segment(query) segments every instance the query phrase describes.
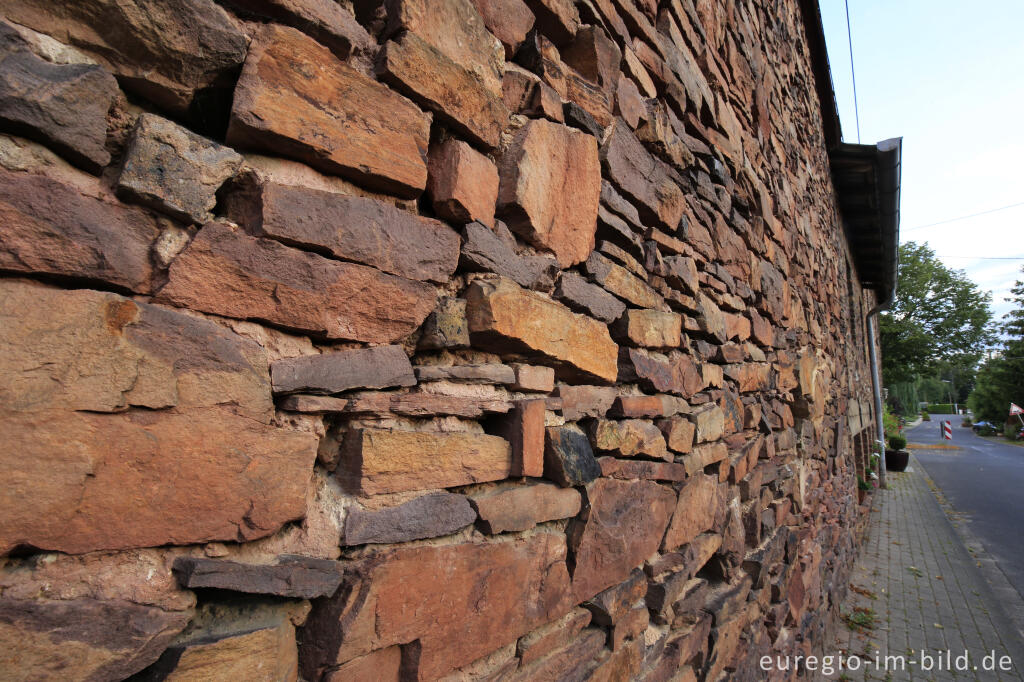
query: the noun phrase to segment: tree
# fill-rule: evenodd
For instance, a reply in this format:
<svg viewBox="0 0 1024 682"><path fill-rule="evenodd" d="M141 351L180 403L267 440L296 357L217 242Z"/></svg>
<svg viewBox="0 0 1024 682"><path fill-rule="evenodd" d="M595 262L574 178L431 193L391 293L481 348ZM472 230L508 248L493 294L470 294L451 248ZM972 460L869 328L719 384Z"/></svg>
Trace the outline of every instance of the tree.
<svg viewBox="0 0 1024 682"><path fill-rule="evenodd" d="M1005 315L1000 328L1003 333L1001 348L992 354L981 367L977 375L976 386L969 400L969 404L978 418L999 424L1006 420L1011 402L1024 405L1024 282L1018 280L1011 290L1012 296L1006 300L1016 304L1015 308Z"/></svg>
<svg viewBox="0 0 1024 682"><path fill-rule="evenodd" d="M899 273L895 299L889 311L880 316L883 382L888 385L893 383L915 381L920 377L927 376L963 382L972 382L974 371L984 351L995 340L991 327L990 294L981 291L962 271L949 269L936 258L933 250L926 244L908 242L899 246Z"/></svg>

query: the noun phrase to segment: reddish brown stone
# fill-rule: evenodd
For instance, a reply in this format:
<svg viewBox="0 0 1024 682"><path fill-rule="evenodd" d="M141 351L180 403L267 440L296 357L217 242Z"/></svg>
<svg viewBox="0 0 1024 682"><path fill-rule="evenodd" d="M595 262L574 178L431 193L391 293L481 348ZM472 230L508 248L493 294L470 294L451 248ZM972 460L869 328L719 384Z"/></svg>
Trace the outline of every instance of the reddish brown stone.
<svg viewBox="0 0 1024 682"><path fill-rule="evenodd" d="M668 447L675 452L684 453L689 453L693 445L695 432L695 427L693 423L687 419L682 417L676 417L669 419L657 422L665 437Z"/></svg>
<svg viewBox="0 0 1024 682"><path fill-rule="evenodd" d="M521 637L517 645L516 652L519 657L522 666L527 666L551 652L562 647L575 639L582 629L591 622L591 613L585 609L575 608L562 618L547 624Z"/></svg>
<svg viewBox="0 0 1024 682"><path fill-rule="evenodd" d="M446 282L456 268L460 245L458 236L451 228L436 220L417 216L381 201L303 187L286 185L260 179L256 174L247 174L225 197L226 214L254 236L268 237L290 245L327 253L341 259L371 266L386 272L410 279Z"/></svg>
<svg viewBox="0 0 1024 682"><path fill-rule="evenodd" d="M475 346L486 349L521 352L546 358L557 364L556 372L564 375L592 377L609 382L614 381L618 373L616 361L618 346L612 341L605 325L584 316L573 313L563 306L537 294L522 289L509 280L502 278L494 280L475 280L467 292L467 316L471 339Z"/></svg>
<svg viewBox="0 0 1024 682"><path fill-rule="evenodd" d="M548 121L532 120L517 132L511 146L504 154L500 170L499 213L509 222L509 227L539 247L552 251L562 266L567 267L584 261L594 248L598 205L600 196L600 169L596 140L580 131Z"/></svg>
<svg viewBox="0 0 1024 682"><path fill-rule="evenodd" d="M229 96L234 75L245 58L248 39L237 22L226 12L211 0L185 0L171 8L160 0L129 0L125 2L106 0L84 0L80 2L56 3L51 0L25 0L3 8L7 19L49 35L88 53L108 68L127 90L164 108L184 115L198 93Z"/></svg>
<svg viewBox="0 0 1024 682"><path fill-rule="evenodd" d="M41 175L12 172L0 168L0 222L4 227L0 240L0 268L8 271L52 275L104 282L136 293L151 293L153 269L150 252L160 232L157 221L149 212L85 194L76 187Z"/></svg>
<svg viewBox="0 0 1024 682"><path fill-rule="evenodd" d="M681 481L686 479L689 475L684 464L643 460L625 460L607 456L598 458L602 476L626 480L635 479L670 481Z"/></svg>
<svg viewBox="0 0 1024 682"><path fill-rule="evenodd" d="M670 550L690 542L700 534L713 528L716 519L725 506L725 496L720 485L711 477L698 474L680 490L677 505L663 542L663 549Z"/></svg>
<svg viewBox="0 0 1024 682"><path fill-rule="evenodd" d="M450 487L507 478L511 470L511 456L508 442L499 437L473 433L445 433L388 431L375 429L353 429L346 435L337 476L348 486L367 494L387 493Z"/></svg>
<svg viewBox="0 0 1024 682"><path fill-rule="evenodd" d="M649 481L630 482L605 479L599 479L587 491L589 510L586 521L577 522L578 526L570 533L570 541L575 561L573 576L573 590L577 601L584 601L606 588L622 581L649 556L656 552L664 534L675 499L675 493L670 489Z"/></svg>
<svg viewBox="0 0 1024 682"><path fill-rule="evenodd" d="M278 360L270 366L274 393L306 392L331 394L358 388L384 388L415 385L416 381L411 364L400 346L383 346L371 348L356 349Z"/></svg>
<svg viewBox="0 0 1024 682"><path fill-rule="evenodd" d="M682 317L676 313L653 310L646 310L628 309L612 328L615 339L628 341L632 345L651 348L675 348L680 346L681 340Z"/></svg>
<svg viewBox="0 0 1024 682"><path fill-rule="evenodd" d="M590 426L591 438L595 448L604 451L614 451L620 456L626 457L645 456L661 459L670 459L671 457L667 451L664 438L659 429L650 422L638 419L612 420L599 419Z"/></svg>
<svg viewBox="0 0 1024 682"><path fill-rule="evenodd" d="M634 418L667 416L676 413L678 407L674 404L677 399L667 396L660 395L656 396L641 395L621 396L616 398L610 413L614 416Z"/></svg>
<svg viewBox="0 0 1024 682"><path fill-rule="evenodd" d="M436 679L449 671L473 661L567 612L571 604L563 534L539 533L525 538L513 537L507 541L396 549L369 557L354 567L351 588L341 590L332 598L316 603L301 635L303 670L306 679L317 679L324 670L375 650L401 643L419 640L418 676L422 679Z"/></svg>
<svg viewBox="0 0 1024 682"><path fill-rule="evenodd" d="M232 561L193 557L178 557L174 563L174 572L181 585L190 589L214 588L253 594L268 594L291 598L306 599L331 595L340 586L343 575L343 564L332 561L295 556L284 556L275 564L245 564Z"/></svg>
<svg viewBox="0 0 1024 682"><path fill-rule="evenodd" d="M504 532L527 530L547 521L573 517L579 512L581 503L580 493L572 488L564 488L548 483L539 483L530 485L485 492L472 496L470 500L477 512L484 532L492 535Z"/></svg>
<svg viewBox="0 0 1024 682"><path fill-rule="evenodd" d="M557 44L562 45L571 41L580 26L580 16L572 0L526 0L536 17L536 25L539 30Z"/></svg>
<svg viewBox="0 0 1024 682"><path fill-rule="evenodd" d="M665 270L664 275L669 284L689 294L697 294L699 287L698 272L694 260L686 256L678 255L664 258Z"/></svg>
<svg viewBox="0 0 1024 682"><path fill-rule="evenodd" d="M601 470L595 458L589 441L585 435L576 428L566 427L550 427L546 429L545 462L544 473L545 477L556 482L565 487L587 484L601 475Z"/></svg>
<svg viewBox="0 0 1024 682"><path fill-rule="evenodd" d="M548 393L554 390L555 381L554 372L551 368L524 364L513 364L516 375L515 383L510 387L515 390L522 391Z"/></svg>
<svg viewBox="0 0 1024 682"><path fill-rule="evenodd" d="M350 682L354 680L377 680L381 682L398 682L401 678L402 650L401 645L393 645L353 659L325 674L324 682Z"/></svg>
<svg viewBox="0 0 1024 682"><path fill-rule="evenodd" d="M632 640L645 631L650 623L650 617L648 609L645 605L641 605L628 611L622 619L612 629L610 640L610 648L614 651L620 651L623 647L628 646L627 640ZM612 679L625 679L622 677L616 677Z"/></svg>
<svg viewBox="0 0 1024 682"><path fill-rule="evenodd" d="M757 313L757 311L751 308L748 312L751 322L751 333L754 341L760 346L770 348L774 345L774 330L771 324L768 320Z"/></svg>
<svg viewBox="0 0 1024 682"><path fill-rule="evenodd" d="M594 659L605 647L606 633L600 628L584 628L577 637L566 645L552 651L545 657L519 669L511 679L514 682L528 682L534 680L588 680L595 666Z"/></svg>
<svg viewBox="0 0 1024 682"><path fill-rule="evenodd" d="M515 380L514 370L508 365L493 363L489 364L443 366L437 365L427 365L415 367L415 373L418 380L423 382L432 381L443 381L464 382L486 384L512 384Z"/></svg>
<svg viewBox="0 0 1024 682"><path fill-rule="evenodd" d="M204 227L187 248L171 265L168 284L159 292L159 299L206 312L242 319L260 319L283 327L330 338L343 338L377 343L394 341L408 334L421 324L433 307L436 296L432 286L385 274L375 269L355 264L338 262L290 248L270 240L248 237L221 223L211 223Z"/></svg>
<svg viewBox="0 0 1024 682"><path fill-rule="evenodd" d="M619 74L614 96L615 100L614 114L622 118L632 128L636 129L643 118L647 116L647 111L644 105L644 101L635 82L624 74Z"/></svg>
<svg viewBox="0 0 1024 682"><path fill-rule="evenodd" d="M743 363L739 364L726 365L724 369L725 376L736 382L737 390L742 393L768 390L771 386L771 366L766 363Z"/></svg>
<svg viewBox="0 0 1024 682"><path fill-rule="evenodd" d="M460 263L463 268L472 271L492 272L511 279L521 286L536 290L549 291L559 268L557 262L552 256L542 255L520 254L516 251L517 245L514 237L503 222L497 221L493 230L477 222L468 223L463 229L463 243Z"/></svg>
<svg viewBox="0 0 1024 682"><path fill-rule="evenodd" d="M287 395L280 403L280 409L309 414L327 414L340 413L352 415L390 417L397 415L407 417L455 416L474 420L488 414L505 414L512 408L512 401L493 398L469 398L421 393L396 394L374 392L339 398L314 395Z"/></svg>
<svg viewBox="0 0 1024 682"><path fill-rule="evenodd" d="M379 190L409 197L417 195L426 185L427 172L425 160L428 145L430 118L408 100L339 61L329 50L294 29L269 24L260 30L253 42L235 92L227 139L230 145L254 147L296 158L327 172L340 174Z"/></svg>
<svg viewBox="0 0 1024 682"><path fill-rule="evenodd" d="M604 590L587 601L582 605L592 613L594 623L607 627L613 626L616 622L620 621L631 608L635 604L644 597L648 585L643 572L638 568L632 570L624 580L617 584Z"/></svg>
<svg viewBox="0 0 1024 682"><path fill-rule="evenodd" d="M729 453L727 444L722 442L694 446L689 456L684 460L688 471L692 475L699 473L709 466L727 459Z"/></svg>
<svg viewBox="0 0 1024 682"><path fill-rule="evenodd" d="M397 506L374 511L351 508L346 517L342 544L350 546L372 543L378 544L397 543L449 535L474 522L476 518L476 513L465 496L442 492L424 495Z"/></svg>
<svg viewBox="0 0 1024 682"><path fill-rule="evenodd" d="M522 0L471 0L481 15L487 28L503 45L506 59L512 59L521 44L533 26L535 19L533 14Z"/></svg>
<svg viewBox="0 0 1024 682"><path fill-rule="evenodd" d="M493 432L509 441L512 455L512 464L511 475L516 476L539 477L543 475L545 432L545 400L518 400L506 416L494 420Z"/></svg>
<svg viewBox="0 0 1024 682"><path fill-rule="evenodd" d="M661 392L677 393L687 399L704 388L703 378L691 356L675 353L667 357L663 356L659 357L638 349L624 349L624 375L624 379L636 378L645 389Z"/></svg>
<svg viewBox="0 0 1024 682"><path fill-rule="evenodd" d="M171 641L188 623L192 613L170 611L123 601L102 601L91 599L45 600L5 598L0 599L0 668L9 679L74 679L91 680L127 678L154 662Z"/></svg>
<svg viewBox="0 0 1024 682"><path fill-rule="evenodd" d="M444 219L456 222L467 223L475 220L489 227L494 228L494 214L498 193L499 180L497 168L489 159L464 142L451 138L431 149L428 167L428 189L435 212Z"/></svg>
<svg viewBox="0 0 1024 682"><path fill-rule="evenodd" d="M615 42L609 38L599 26L584 26L576 34L572 43L561 50L561 59L583 77L600 88L607 94L611 94L618 83L621 52Z"/></svg>
<svg viewBox="0 0 1024 682"><path fill-rule="evenodd" d="M626 307L621 301L604 289L588 282L584 278L572 271L566 271L561 273L554 296L575 311L589 315L605 322L612 322L621 316Z"/></svg>
<svg viewBox="0 0 1024 682"><path fill-rule="evenodd" d="M722 437L725 427L725 414L719 405L706 405L693 412L690 416L694 423L696 431L696 442L700 443L717 440Z"/></svg>
<svg viewBox="0 0 1024 682"><path fill-rule="evenodd" d="M584 417L604 417L608 412L616 398L616 390L612 387L573 385L559 384L556 394L561 398L563 417L568 421L575 421Z"/></svg>
<svg viewBox="0 0 1024 682"><path fill-rule="evenodd" d="M97 172L110 161L110 156L105 147L108 114L119 93L116 80L100 67L92 64L55 64L34 53L29 42L23 38L15 27L5 22L0 22L0 119L5 127L49 146L73 163L92 172Z"/></svg>
<svg viewBox="0 0 1024 682"><path fill-rule="evenodd" d="M649 223L656 223L672 231L676 231L684 210L685 200L672 169L645 150L640 142L629 130L625 122L617 122L603 141L601 152L602 163L609 177L623 193L635 201L643 219Z"/></svg>
<svg viewBox="0 0 1024 682"><path fill-rule="evenodd" d="M664 304L662 298L647 284L621 266L614 263L598 253L592 253L586 262L586 271L592 279L617 296L638 307L653 309L661 308Z"/></svg>

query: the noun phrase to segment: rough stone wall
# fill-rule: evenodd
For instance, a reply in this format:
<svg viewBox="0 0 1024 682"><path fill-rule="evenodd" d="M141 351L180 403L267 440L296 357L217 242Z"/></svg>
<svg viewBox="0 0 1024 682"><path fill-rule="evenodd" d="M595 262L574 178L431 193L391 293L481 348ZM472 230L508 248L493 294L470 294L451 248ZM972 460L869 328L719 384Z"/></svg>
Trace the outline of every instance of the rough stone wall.
<svg viewBox="0 0 1024 682"><path fill-rule="evenodd" d="M2 679L384 680L389 679L761 679L760 655L807 651L819 640L843 594L857 520L855 459L864 457L870 385L862 316L872 301L855 279L836 209L797 0L395 0L391 2L309 0L3 0L0 48L0 657Z"/></svg>

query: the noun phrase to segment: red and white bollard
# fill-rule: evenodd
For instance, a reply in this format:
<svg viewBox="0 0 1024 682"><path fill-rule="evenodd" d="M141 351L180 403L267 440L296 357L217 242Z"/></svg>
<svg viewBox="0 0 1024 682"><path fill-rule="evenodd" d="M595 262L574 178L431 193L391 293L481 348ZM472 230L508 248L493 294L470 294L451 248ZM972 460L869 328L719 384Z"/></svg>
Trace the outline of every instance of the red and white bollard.
<svg viewBox="0 0 1024 682"><path fill-rule="evenodd" d="M942 434L944 439L948 440L952 440L952 431L951 422L948 420L942 422Z"/></svg>

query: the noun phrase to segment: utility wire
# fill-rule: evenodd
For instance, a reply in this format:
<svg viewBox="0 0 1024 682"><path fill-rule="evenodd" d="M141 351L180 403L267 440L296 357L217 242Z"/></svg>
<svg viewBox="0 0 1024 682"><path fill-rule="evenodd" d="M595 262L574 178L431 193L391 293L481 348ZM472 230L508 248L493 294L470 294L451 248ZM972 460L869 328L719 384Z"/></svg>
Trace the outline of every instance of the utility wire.
<svg viewBox="0 0 1024 682"><path fill-rule="evenodd" d="M853 53L852 38L848 0L844 0L845 5L848 34L848 40L850 59L854 101L857 138L858 145L861 141L859 123L859 113L855 74Z"/></svg>
<svg viewBox="0 0 1024 682"><path fill-rule="evenodd" d="M930 227L936 226L959 221L1001 211L1020 206L1024 206L1024 201L972 214L962 216L927 224L901 230L903 232L908 232Z"/></svg>
<svg viewBox="0 0 1024 682"><path fill-rule="evenodd" d="M955 256L936 256L939 258L966 259L977 260L1024 260L1024 257L993 257L971 256L964 256L959 255Z"/></svg>

